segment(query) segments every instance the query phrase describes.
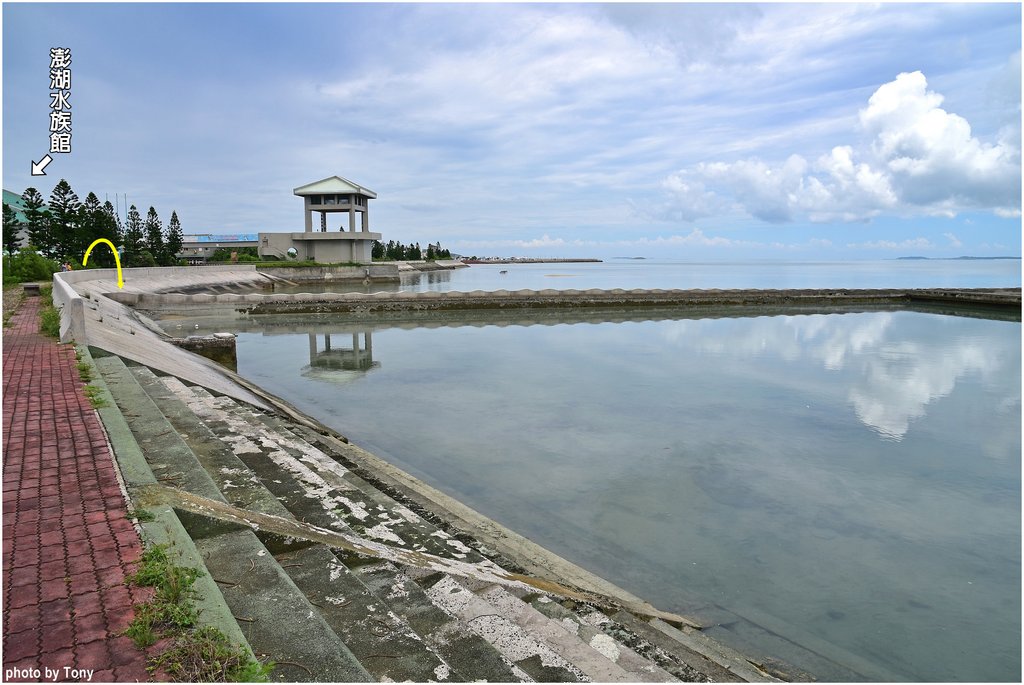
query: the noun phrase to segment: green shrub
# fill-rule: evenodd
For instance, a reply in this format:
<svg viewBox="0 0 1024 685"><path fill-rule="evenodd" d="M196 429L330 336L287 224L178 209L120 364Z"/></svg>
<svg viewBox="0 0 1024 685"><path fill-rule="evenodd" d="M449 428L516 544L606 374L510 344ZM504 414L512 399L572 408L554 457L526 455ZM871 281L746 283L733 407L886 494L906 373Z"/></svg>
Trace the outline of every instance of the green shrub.
<svg viewBox="0 0 1024 685"><path fill-rule="evenodd" d="M50 304L41 310L40 330L43 334L55 338L60 338L60 312Z"/></svg>
<svg viewBox="0 0 1024 685"><path fill-rule="evenodd" d="M32 247L22 248L16 255L5 257L4 280L7 283L38 281L50 281L54 272L62 270L59 263L42 255Z"/></svg>

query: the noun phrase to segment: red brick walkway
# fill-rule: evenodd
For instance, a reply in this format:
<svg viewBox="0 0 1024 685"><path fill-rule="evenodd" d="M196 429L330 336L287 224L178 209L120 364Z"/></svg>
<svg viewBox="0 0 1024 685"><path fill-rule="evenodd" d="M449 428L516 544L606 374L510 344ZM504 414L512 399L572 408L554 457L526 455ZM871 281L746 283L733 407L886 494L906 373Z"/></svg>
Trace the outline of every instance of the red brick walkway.
<svg viewBox="0 0 1024 685"><path fill-rule="evenodd" d="M112 465L112 458L96 414L84 394L72 345L61 345L38 332L40 298L27 298L3 332L3 680L45 680L72 681L89 679L66 669L92 669L91 682L148 680L144 656L127 637L117 635L131 622L133 602L144 598L123 583L142 553L138 535L126 516L126 507ZM8 668L39 669L39 677L13 677Z"/></svg>

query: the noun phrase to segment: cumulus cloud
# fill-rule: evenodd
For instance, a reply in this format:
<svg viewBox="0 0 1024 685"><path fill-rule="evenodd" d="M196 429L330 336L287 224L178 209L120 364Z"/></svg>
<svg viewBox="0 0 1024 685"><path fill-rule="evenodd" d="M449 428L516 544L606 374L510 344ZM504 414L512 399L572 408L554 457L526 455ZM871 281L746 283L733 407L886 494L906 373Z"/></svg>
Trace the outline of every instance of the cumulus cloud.
<svg viewBox="0 0 1024 685"><path fill-rule="evenodd" d="M725 204L772 224L804 218L817 222L866 221L882 213L954 216L964 210L989 210L1000 216L1020 216L1021 167L1019 126L1004 127L995 143L976 139L966 119L941 108L944 96L928 89L926 78L920 71L901 74L876 90L858 116L860 133L870 142L860 147L840 144L812 163L796 153L776 164L754 159L698 164L670 175L663 184L671 197L662 208L662 218L695 219Z"/></svg>

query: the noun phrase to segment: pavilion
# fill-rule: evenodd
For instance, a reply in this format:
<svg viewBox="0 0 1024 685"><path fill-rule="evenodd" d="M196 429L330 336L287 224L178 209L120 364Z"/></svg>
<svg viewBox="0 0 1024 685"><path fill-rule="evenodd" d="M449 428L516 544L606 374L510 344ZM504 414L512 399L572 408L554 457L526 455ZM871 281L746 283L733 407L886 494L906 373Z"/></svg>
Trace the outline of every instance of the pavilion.
<svg viewBox="0 0 1024 685"><path fill-rule="evenodd" d="M303 260L311 260L323 263L372 263L372 241L381 239L381 234L369 231L368 201L377 197L376 193L340 176L333 176L295 188L293 193L303 199L304 211L304 233L260 233L259 251L261 256L268 255L285 258L290 248L294 248L296 258ZM340 225L332 230L329 217L340 213L344 217ZM314 212L319 214L319 225L314 228Z"/></svg>

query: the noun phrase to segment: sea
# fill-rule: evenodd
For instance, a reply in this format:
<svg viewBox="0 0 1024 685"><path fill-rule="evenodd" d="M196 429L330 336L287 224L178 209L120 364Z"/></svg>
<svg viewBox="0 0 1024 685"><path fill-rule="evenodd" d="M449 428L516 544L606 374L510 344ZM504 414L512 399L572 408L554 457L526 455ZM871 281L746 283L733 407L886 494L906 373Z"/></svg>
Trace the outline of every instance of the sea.
<svg viewBox="0 0 1024 685"><path fill-rule="evenodd" d="M194 320L203 331L236 329L238 372L387 460L544 546L664 609L694 616L711 636L787 673L806 672L826 681L1021 681L1021 329L1019 313L877 307L815 313L702 311L505 318L495 322L446 314L431 321L354 321L341 314L292 319ZM404 276L401 284L364 289L453 290L632 288L799 288L1020 287L1020 260L894 260L870 262L769 262L697 263L626 259L599 263L497 264Z"/></svg>

